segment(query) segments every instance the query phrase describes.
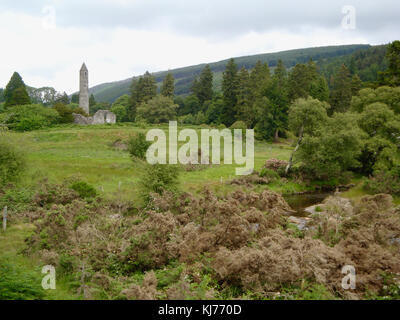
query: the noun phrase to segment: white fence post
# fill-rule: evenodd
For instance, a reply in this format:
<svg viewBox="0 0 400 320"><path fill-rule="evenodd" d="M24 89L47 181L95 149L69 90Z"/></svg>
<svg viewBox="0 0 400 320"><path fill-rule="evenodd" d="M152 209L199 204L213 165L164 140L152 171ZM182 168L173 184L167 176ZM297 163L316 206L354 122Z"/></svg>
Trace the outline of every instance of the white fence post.
<svg viewBox="0 0 400 320"><path fill-rule="evenodd" d="M3 210L3 229L4 233L6 231L7 223L7 206L5 206Z"/></svg>

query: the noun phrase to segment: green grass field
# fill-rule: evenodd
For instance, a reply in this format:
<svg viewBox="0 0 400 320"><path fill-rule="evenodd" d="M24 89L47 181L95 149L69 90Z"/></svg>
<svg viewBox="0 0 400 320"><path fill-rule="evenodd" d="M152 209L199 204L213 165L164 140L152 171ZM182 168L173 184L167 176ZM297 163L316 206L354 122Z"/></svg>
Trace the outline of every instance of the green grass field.
<svg viewBox="0 0 400 320"><path fill-rule="evenodd" d="M69 178L75 177L90 183L107 197L112 197L118 194L125 199L134 199L136 194L136 187L143 164L133 161L128 152L116 149L111 145L118 139L125 141L131 136L139 132L145 132L152 128L161 128L168 132L168 126L149 127L145 129L129 125L122 126L116 125L109 126L96 126L90 127L68 126L24 133L18 133L12 132L8 134L13 143L18 146L26 153L28 162L28 173L25 178L28 182L34 182L47 177L52 182L60 183ZM181 186L183 190L196 192L205 185L216 186L221 185L221 178L223 182L235 177L236 164L228 165L223 164L212 166L203 170L189 172L183 171L181 175ZM286 143L278 144L273 144L255 141L255 170L259 170L268 158L288 159L291 151L290 145ZM179 130L186 128L178 126ZM200 126L194 129L200 130Z"/></svg>

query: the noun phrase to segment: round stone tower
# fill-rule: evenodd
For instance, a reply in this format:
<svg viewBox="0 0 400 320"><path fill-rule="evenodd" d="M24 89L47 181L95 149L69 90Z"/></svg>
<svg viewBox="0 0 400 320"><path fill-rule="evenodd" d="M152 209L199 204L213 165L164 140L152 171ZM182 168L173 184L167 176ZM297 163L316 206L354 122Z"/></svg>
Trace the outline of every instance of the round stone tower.
<svg viewBox="0 0 400 320"><path fill-rule="evenodd" d="M80 84L79 101L79 105L88 115L89 113L89 87L88 70L84 62L80 70Z"/></svg>

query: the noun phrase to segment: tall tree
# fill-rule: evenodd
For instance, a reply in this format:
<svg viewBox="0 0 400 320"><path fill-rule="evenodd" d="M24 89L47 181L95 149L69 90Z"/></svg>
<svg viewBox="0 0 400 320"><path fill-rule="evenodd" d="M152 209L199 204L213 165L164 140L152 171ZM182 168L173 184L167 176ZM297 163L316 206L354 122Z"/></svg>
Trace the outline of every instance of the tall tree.
<svg viewBox="0 0 400 320"><path fill-rule="evenodd" d="M386 56L389 63L387 74L389 75L388 83L393 86L400 86L400 41L398 40L395 41L388 45L387 52L387 56Z"/></svg>
<svg viewBox="0 0 400 320"><path fill-rule="evenodd" d="M251 94L251 100L254 102L259 98L262 96L262 92L265 87L270 79L270 71L267 63L263 64L261 61L257 61L257 62L250 75L249 83Z"/></svg>
<svg viewBox="0 0 400 320"><path fill-rule="evenodd" d="M26 90L26 87L20 75L16 72L15 71L6 87L4 92L5 106L6 107L17 105L21 103L22 101L25 105L30 103L30 99L28 94ZM18 90L18 93L14 95L14 91ZM15 98L12 97L14 96Z"/></svg>
<svg viewBox="0 0 400 320"><path fill-rule="evenodd" d="M243 66L238 74L238 79L237 102L237 107L236 105L237 115L238 119L245 122L250 128L253 124L254 120L254 112L251 112L252 105L250 101L250 82L249 84L250 78L249 73Z"/></svg>
<svg viewBox="0 0 400 320"><path fill-rule="evenodd" d="M92 107L96 105L96 101L94 96L95 95L91 94L89 100L89 107Z"/></svg>
<svg viewBox="0 0 400 320"><path fill-rule="evenodd" d="M172 98L174 97L175 85L175 80L173 75L171 74L173 73L168 73L165 77L162 84L161 93L163 96Z"/></svg>
<svg viewBox="0 0 400 320"><path fill-rule="evenodd" d="M131 100L128 115L131 121L134 121L136 117L136 112L137 108L140 104L145 103L157 95L157 87L155 79L148 71L138 79L134 78L131 84Z"/></svg>
<svg viewBox="0 0 400 320"><path fill-rule="evenodd" d="M207 64L201 72L199 80L196 94L199 100L201 105L204 105L204 102L212 100L213 94L213 74L209 65Z"/></svg>
<svg viewBox="0 0 400 320"><path fill-rule="evenodd" d="M71 103L74 103L79 104L79 93L76 93L72 95L71 99Z"/></svg>
<svg viewBox="0 0 400 320"><path fill-rule="evenodd" d="M224 106L221 115L221 122L227 126L231 126L235 122L236 118L237 95L238 87L238 69L236 64L233 58L229 60L229 61L223 74L223 79L222 86Z"/></svg>
<svg viewBox="0 0 400 320"><path fill-rule="evenodd" d="M362 82L360 78L357 74L354 74L351 81L351 91L353 96L358 95L358 94L362 87Z"/></svg>
<svg viewBox="0 0 400 320"><path fill-rule="evenodd" d="M333 80L333 86L330 97L330 102L331 106L330 113L339 112L345 112L349 109L351 102L352 95L351 84L351 78L350 73L347 67L343 64L339 71L336 75Z"/></svg>
<svg viewBox="0 0 400 320"><path fill-rule="evenodd" d="M7 106L24 105L30 104L30 98L25 88L26 87L20 87L13 91L11 99L7 102L9 103L5 105Z"/></svg>

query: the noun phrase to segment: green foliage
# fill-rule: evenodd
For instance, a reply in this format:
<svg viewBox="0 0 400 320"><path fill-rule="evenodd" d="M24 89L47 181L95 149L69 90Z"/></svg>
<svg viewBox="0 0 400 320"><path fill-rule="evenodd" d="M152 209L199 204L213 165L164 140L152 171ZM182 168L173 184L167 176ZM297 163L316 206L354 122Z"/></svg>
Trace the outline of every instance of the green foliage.
<svg viewBox="0 0 400 320"><path fill-rule="evenodd" d="M0 136L0 186L17 181L20 177L24 170L26 165L24 155L19 151L11 144L7 142L4 136Z"/></svg>
<svg viewBox="0 0 400 320"><path fill-rule="evenodd" d="M371 178L367 180L364 184L364 189L371 193L377 194L378 193L385 193L395 195L400 195L400 165L398 164L389 170L377 170Z"/></svg>
<svg viewBox="0 0 400 320"><path fill-rule="evenodd" d="M22 106L16 106L8 110L0 116L8 128L18 131L30 131L52 126L60 121L60 117L57 111L40 105L26 105Z"/></svg>
<svg viewBox="0 0 400 320"><path fill-rule="evenodd" d="M304 133L311 135L322 125L328 120L327 111L328 107L327 103L325 103L310 97L306 99L301 98L297 100L290 106L289 113L289 126L294 133L299 133L303 127Z"/></svg>
<svg viewBox="0 0 400 320"><path fill-rule="evenodd" d="M247 128L247 126L245 122L241 121L237 121L233 124L232 124L230 128L233 129L239 129L246 130Z"/></svg>
<svg viewBox="0 0 400 320"><path fill-rule="evenodd" d="M30 270L22 267L17 264L0 257L0 300L40 300L44 298L45 294L43 289L41 286L41 276L39 272Z"/></svg>
<svg viewBox="0 0 400 320"><path fill-rule="evenodd" d="M389 44L387 48L387 52L386 57L388 61L388 70L380 74L381 76L380 80L381 84L386 84L392 86L400 86L400 41L396 40Z"/></svg>
<svg viewBox="0 0 400 320"><path fill-rule="evenodd" d="M179 182L179 167L172 165L154 164L156 165L146 165L146 166L142 175L140 178L140 184L142 191L142 193L145 198L145 200L149 200L150 193L154 193L161 194L166 191L176 192L178 188Z"/></svg>
<svg viewBox="0 0 400 320"><path fill-rule="evenodd" d="M202 71L200 75L199 80L197 85L195 85L195 93L199 100L201 106L202 105L207 101L209 101L212 99L213 95L213 74L209 65L206 65Z"/></svg>
<svg viewBox="0 0 400 320"><path fill-rule="evenodd" d="M131 155L140 159L145 159L147 150L151 146L151 142L147 141L146 138L145 134L141 133L138 133L130 138L128 141L128 150Z"/></svg>
<svg viewBox="0 0 400 320"><path fill-rule="evenodd" d="M72 190L76 191L82 199L93 198L97 196L97 192L95 188L87 183L83 181L79 181L74 183L70 186Z"/></svg>
<svg viewBox="0 0 400 320"><path fill-rule="evenodd" d="M163 96L172 98L174 97L175 85L175 81L174 76L170 73L168 73L165 77L162 85L161 92L161 93Z"/></svg>
<svg viewBox="0 0 400 320"><path fill-rule="evenodd" d="M80 114L86 116L88 116L87 115L84 110L78 107L79 108L74 108L71 106L66 105L61 103L57 103L53 108L58 112L59 116L59 123L72 123L74 120L73 113Z"/></svg>
<svg viewBox="0 0 400 320"><path fill-rule="evenodd" d="M340 70L333 79L333 86L330 97L331 110L330 111L331 113L336 112L343 112L347 111L350 107L352 96L352 87L351 76L348 68L343 64Z"/></svg>
<svg viewBox="0 0 400 320"><path fill-rule="evenodd" d="M385 104L392 110L397 114L400 114L400 87L392 88L387 86L383 86L376 89L366 88L359 91L358 95L353 97L351 105L351 111L362 113L367 106L376 102L380 102Z"/></svg>
<svg viewBox="0 0 400 320"><path fill-rule="evenodd" d="M259 175L261 176L259 177L267 178L271 180L279 180L280 178L279 174L275 171L267 168L262 168L262 169Z"/></svg>
<svg viewBox="0 0 400 320"><path fill-rule="evenodd" d="M5 89L4 93L5 105L6 108L10 106L29 104L30 100L24 83L20 75L16 72L15 71Z"/></svg>
<svg viewBox="0 0 400 320"><path fill-rule="evenodd" d="M238 73L237 66L233 58L228 63L224 72L223 77L222 87L223 93L223 103L224 101L223 109L221 113L221 122L228 126L232 125L236 118L236 110L235 110L237 103L237 92L239 83L238 82Z"/></svg>
<svg viewBox="0 0 400 320"><path fill-rule="evenodd" d="M342 46L334 46L300 49L271 53L240 57L234 58L240 70L243 66L248 70L253 69L258 61L268 64L271 68L276 66L280 59L286 67L291 68L298 63L306 63L311 59L318 62L320 69L323 67L324 74L326 79L330 79L330 73L335 73L340 67L345 59L361 49L368 50L375 50L376 46L372 47L369 45L346 45ZM196 65L153 74L155 75L157 84L161 84L167 73L172 73L176 81L175 90L175 95L186 95L190 94L192 84L195 78L199 76L205 65ZM119 81L117 82L104 84L94 87L94 94L98 101L114 102L119 96L130 93L130 81ZM213 84L214 90L221 88L222 73L228 61L224 60L210 64L210 68L214 74L214 79ZM374 63L377 59L367 57L369 61L366 61L361 56L358 64L369 63ZM376 72L383 69L378 61L377 68L366 73L376 76ZM336 58L341 60L332 67L328 65ZM362 73L359 74L363 81L370 81L370 79L364 77ZM330 71L326 73L325 69Z"/></svg>
<svg viewBox="0 0 400 320"><path fill-rule="evenodd" d="M137 118L142 119L150 123L166 123L176 119L176 110L178 106L174 104L173 99L159 95L154 98L150 100L146 103L144 103L137 108Z"/></svg>
<svg viewBox="0 0 400 320"><path fill-rule="evenodd" d="M300 160L313 177L319 179L328 179L334 177L339 177L352 168L359 166L358 158L361 153L363 132L357 127L356 118L346 114L334 114L333 118L329 118L327 122L321 126L311 135L309 134L305 136L297 155L296 159Z"/></svg>
<svg viewBox="0 0 400 320"><path fill-rule="evenodd" d="M129 119L134 121L136 117L136 112L138 107L142 104L146 103L150 100L156 97L157 93L157 87L155 79L148 71L142 76L138 79L134 78L132 81L130 89L131 97L129 109L128 113Z"/></svg>

